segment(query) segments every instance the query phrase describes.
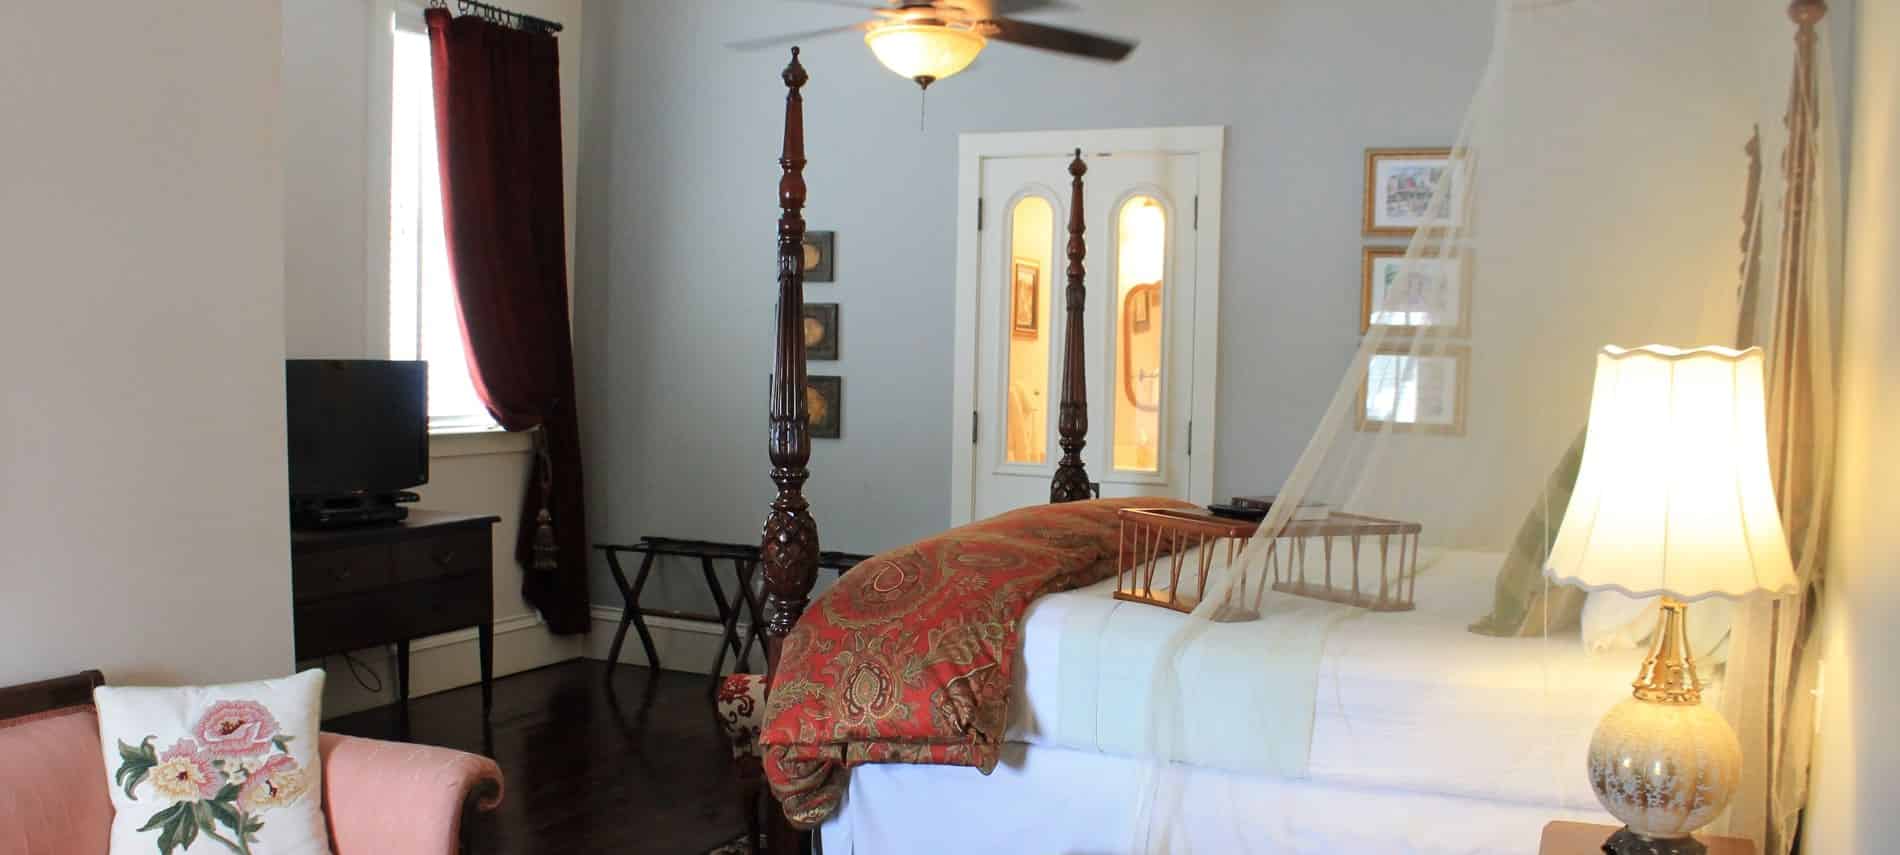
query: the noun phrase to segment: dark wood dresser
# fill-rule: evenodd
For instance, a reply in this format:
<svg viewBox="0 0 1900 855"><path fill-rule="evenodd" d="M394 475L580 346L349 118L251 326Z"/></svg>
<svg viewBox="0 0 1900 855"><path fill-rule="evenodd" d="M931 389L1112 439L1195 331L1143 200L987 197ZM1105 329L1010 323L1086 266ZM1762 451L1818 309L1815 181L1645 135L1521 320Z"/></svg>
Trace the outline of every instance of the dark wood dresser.
<svg viewBox="0 0 1900 855"><path fill-rule="evenodd" d="M292 532L293 611L296 658L301 661L387 644L396 644L398 701L406 705L409 694L409 646L412 639L470 627L477 629L484 718L492 707L493 571L491 527L499 517L414 510L400 523Z"/></svg>

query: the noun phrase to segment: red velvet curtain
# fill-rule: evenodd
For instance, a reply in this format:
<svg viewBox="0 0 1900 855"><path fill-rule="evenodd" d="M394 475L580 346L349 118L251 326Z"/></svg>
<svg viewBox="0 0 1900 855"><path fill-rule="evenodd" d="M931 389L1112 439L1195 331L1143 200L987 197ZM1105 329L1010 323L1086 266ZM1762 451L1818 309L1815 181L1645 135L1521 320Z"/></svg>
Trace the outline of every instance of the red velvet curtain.
<svg viewBox="0 0 1900 855"><path fill-rule="evenodd" d="M507 430L542 429L546 455L536 455L522 511L517 556L525 571L523 594L557 633L585 632L589 625L586 570L587 550L566 272L557 38L552 35L520 31L473 17L452 17L446 9L430 9L425 13L430 41L447 247L474 386L496 420ZM532 547L538 513L546 508L551 518L557 559L552 569L535 569Z"/></svg>

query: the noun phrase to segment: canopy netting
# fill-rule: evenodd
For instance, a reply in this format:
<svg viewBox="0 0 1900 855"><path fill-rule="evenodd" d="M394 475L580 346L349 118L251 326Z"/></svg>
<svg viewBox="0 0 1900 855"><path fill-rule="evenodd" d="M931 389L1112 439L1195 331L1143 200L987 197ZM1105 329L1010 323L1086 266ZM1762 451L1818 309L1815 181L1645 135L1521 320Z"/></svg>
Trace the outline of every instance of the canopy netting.
<svg viewBox="0 0 1900 855"><path fill-rule="evenodd" d="M1233 573L1215 573L1194 615L1172 635L1151 681L1148 736L1153 771L1137 815L1137 851L1238 851L1246 835L1221 831L1225 814L1182 774L1189 765L1226 765L1331 784L1388 788L1596 812L1583 761L1595 722L1630 689L1654 615L1653 605L1555 586L1542 572L1577 474L1598 352L1606 345L1761 346L1767 350L1772 465L1803 595L1694 602L1689 620L1700 671L1743 744L1744 778L1730 809L1710 830L1749 836L1781 852L1806 789L1801 647L1816 582L1832 430L1832 331L1838 291L1838 140L1826 50L1800 38L1787 8L1753 0L1500 0L1490 60L1448 159L1428 152L1381 156L1370 171L1373 212L1384 225L1416 228L1401 257L1372 259L1367 332L1329 407ZM1357 567L1360 591L1377 589L1382 572L1413 600L1410 611L1375 611L1269 590L1299 559L1311 594L1328 573L1336 590ZM1418 526L1415 582L1388 562L1404 536L1351 534L1295 519L1333 511ZM1220 609L1239 600L1258 620L1224 623ZM1248 713L1212 709L1239 697L1259 704Z"/></svg>

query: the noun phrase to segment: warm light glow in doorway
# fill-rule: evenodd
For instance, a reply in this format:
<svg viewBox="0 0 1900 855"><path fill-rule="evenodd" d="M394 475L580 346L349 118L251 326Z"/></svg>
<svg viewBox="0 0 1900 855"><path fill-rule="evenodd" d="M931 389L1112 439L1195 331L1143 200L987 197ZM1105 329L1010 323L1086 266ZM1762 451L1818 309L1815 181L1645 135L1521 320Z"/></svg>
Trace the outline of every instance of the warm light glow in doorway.
<svg viewBox="0 0 1900 855"><path fill-rule="evenodd" d="M1168 243L1168 216L1157 199L1142 194L1123 202L1116 220L1116 293L1113 461L1115 470L1147 473L1158 472L1161 445L1163 376L1163 301Z"/></svg>

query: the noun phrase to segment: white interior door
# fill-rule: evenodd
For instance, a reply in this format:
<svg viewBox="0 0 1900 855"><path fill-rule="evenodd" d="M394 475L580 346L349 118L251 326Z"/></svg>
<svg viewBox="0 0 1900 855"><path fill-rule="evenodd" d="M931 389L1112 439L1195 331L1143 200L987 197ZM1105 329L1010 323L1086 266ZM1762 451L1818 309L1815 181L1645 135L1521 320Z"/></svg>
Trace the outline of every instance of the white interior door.
<svg viewBox="0 0 1900 855"><path fill-rule="evenodd" d="M1190 459L1195 402L1197 349L1215 328L1197 325L1198 250L1197 201L1203 154L1130 149L1085 155L1085 307L1082 327L1090 420L1082 461L1104 496L1159 495L1199 499L1212 485L1196 485ZM974 359L969 501L956 520L980 519L1009 509L1048 502L1050 480L1061 455L1057 428L1062 356L1068 330L1064 306L1071 193L1068 156L1030 155L979 158L980 221L975 249L977 274L974 324L959 324L959 353Z"/></svg>

